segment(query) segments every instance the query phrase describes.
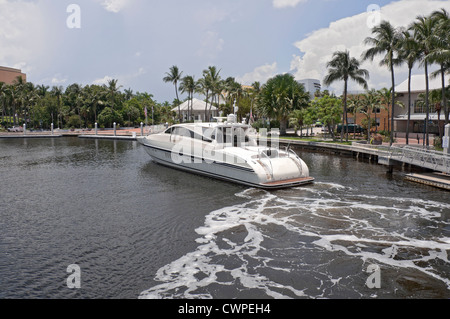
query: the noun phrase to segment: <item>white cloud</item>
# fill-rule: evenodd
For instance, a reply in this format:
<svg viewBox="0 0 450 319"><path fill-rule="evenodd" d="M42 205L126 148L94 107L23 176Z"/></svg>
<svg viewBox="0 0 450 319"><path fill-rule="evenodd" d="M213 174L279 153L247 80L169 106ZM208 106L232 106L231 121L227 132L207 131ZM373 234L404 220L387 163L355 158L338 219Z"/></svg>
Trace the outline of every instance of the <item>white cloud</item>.
<svg viewBox="0 0 450 319"><path fill-rule="evenodd" d="M114 76L112 77L108 75L107 75L102 78L97 79L93 81L92 80L92 84L99 85L108 85L108 82L114 79L117 79L119 83L117 84L122 85L128 85L130 81L131 81L147 73L145 69L141 66L136 72L128 74Z"/></svg>
<svg viewBox="0 0 450 319"><path fill-rule="evenodd" d="M51 80L51 84L56 85L60 85L66 83L68 79L65 77L63 77L59 74L55 75Z"/></svg>
<svg viewBox="0 0 450 319"><path fill-rule="evenodd" d="M102 6L108 11L110 12L117 13L119 12L128 5L129 5L132 0L97 0L98 3L100 1Z"/></svg>
<svg viewBox="0 0 450 319"><path fill-rule="evenodd" d="M334 51L348 49L352 57L359 58L366 48L363 43L366 37L372 36L371 31L370 22L373 17L368 11L360 14L333 22L328 27L315 31L302 40L293 44L299 49L300 54L294 56L291 62L291 71L293 71L297 79L312 78L318 79L322 81L326 74L326 64L331 58ZM437 1L411 0L402 0L387 5L381 8L380 15L380 20L386 20L391 22L395 26L406 26L413 22L418 15L428 15L433 11L444 7L450 10L450 2ZM388 68L378 66L379 58L373 62L363 62L362 67L368 69L370 73L369 87L373 88L380 88L386 86L390 86L390 74ZM402 82L407 75L407 69L404 67L398 69L396 83ZM339 95L342 91L342 87L341 83L336 82L333 87ZM361 86L351 83L350 90L362 90Z"/></svg>
<svg viewBox="0 0 450 319"><path fill-rule="evenodd" d="M92 84L97 85L107 85L109 81L113 80L113 78L109 76L105 76L105 77L98 79L94 80L92 83Z"/></svg>
<svg viewBox="0 0 450 319"><path fill-rule="evenodd" d="M46 20L38 3L34 2L12 1L0 0L0 20L2 25L0 29L0 65L18 67L28 74L32 69L32 61L39 59L44 51L44 48L48 45L46 36L45 25Z"/></svg>
<svg viewBox="0 0 450 319"><path fill-rule="evenodd" d="M201 57L204 57L210 60L213 60L223 49L225 41L223 40L217 32L213 31L206 31L201 41L200 47L197 51L197 55Z"/></svg>
<svg viewBox="0 0 450 319"><path fill-rule="evenodd" d="M305 2L308 0L273 0L273 6L278 9L284 8L291 7L291 8L296 6L301 2Z"/></svg>
<svg viewBox="0 0 450 319"><path fill-rule="evenodd" d="M250 85L255 82L257 81L263 84L269 79L277 74L277 69L278 69L276 61L272 64L266 64L262 66L257 67L251 72L247 73L240 77L237 77L236 80L238 82L245 85Z"/></svg>

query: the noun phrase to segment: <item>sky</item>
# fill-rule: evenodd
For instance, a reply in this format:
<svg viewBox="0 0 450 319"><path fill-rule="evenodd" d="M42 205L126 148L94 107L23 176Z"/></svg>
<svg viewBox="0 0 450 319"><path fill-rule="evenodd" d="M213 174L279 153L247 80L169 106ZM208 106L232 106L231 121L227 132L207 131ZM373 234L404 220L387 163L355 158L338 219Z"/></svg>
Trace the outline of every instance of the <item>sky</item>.
<svg viewBox="0 0 450 319"><path fill-rule="evenodd" d="M0 65L18 68L27 74L27 79L35 84L56 85L66 87L74 82L82 85L95 84L104 84L111 79L117 79L122 89L131 89L135 92L148 92L158 101L172 101L175 97L174 86L161 80L172 65L176 65L186 75L192 75L197 79L202 78L202 71L210 66L215 66L220 70L222 78L233 77L242 84L249 85L256 81L263 83L277 74L292 73L298 80L310 78L322 80L326 75L326 64L337 50L349 50L352 56L359 58L365 49L363 42L366 37L371 36L371 28L382 20L387 20L396 26L408 26L419 15L426 15L441 8L450 11L450 1L434 0L369 0L176 0L0 0ZM388 69L380 66L374 61L361 64L370 72L369 88L390 87L390 74ZM401 84L407 77L407 67L396 68L396 81ZM343 83L336 82L329 89L339 94L343 93ZM358 85L350 83L350 90L363 90ZM423 69L415 68L414 74L423 74Z"/></svg>

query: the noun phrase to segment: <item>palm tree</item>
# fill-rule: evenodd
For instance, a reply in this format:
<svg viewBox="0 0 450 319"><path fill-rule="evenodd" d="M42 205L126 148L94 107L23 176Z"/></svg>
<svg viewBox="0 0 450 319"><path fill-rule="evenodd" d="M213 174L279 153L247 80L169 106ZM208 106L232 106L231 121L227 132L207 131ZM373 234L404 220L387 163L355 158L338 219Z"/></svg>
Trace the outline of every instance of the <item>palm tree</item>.
<svg viewBox="0 0 450 319"><path fill-rule="evenodd" d="M437 71L432 73L432 78L436 78L439 74L441 75L442 91L442 106L444 107L445 119L445 125L449 124L449 111L446 96L445 73L448 73L450 69L450 14L444 9L432 12L431 18L436 20L436 33L438 37L438 44L430 54L430 60L440 65L440 69Z"/></svg>
<svg viewBox="0 0 450 319"><path fill-rule="evenodd" d="M25 123L32 123L32 118L31 116L34 112L34 106L38 98L38 95L35 86L32 82L28 82L23 85L23 90L21 93L21 98Z"/></svg>
<svg viewBox="0 0 450 319"><path fill-rule="evenodd" d="M118 80L117 79L113 79L108 81L107 92L107 96L108 96L110 100L111 106L112 111L114 111L115 101L116 103L116 97L119 92L120 92L120 88L123 86L117 86L118 82Z"/></svg>
<svg viewBox="0 0 450 319"><path fill-rule="evenodd" d="M252 84L251 101L251 106L249 122L251 124L253 120L254 122L253 111L257 107L261 90L261 86L260 82L257 81Z"/></svg>
<svg viewBox="0 0 450 319"><path fill-rule="evenodd" d="M58 128L62 128L62 105L63 87L61 86L53 86L51 92L50 92L52 96L56 98L57 102L57 109L58 113L57 118L58 124Z"/></svg>
<svg viewBox="0 0 450 319"><path fill-rule="evenodd" d="M420 49L422 53L421 58L421 64L424 65L426 85L425 98L426 117L425 124L425 134L426 146L429 147L429 133L428 124L430 112L429 105L429 88L428 67L431 62L430 54L437 45L438 38L436 32L436 28L437 20L429 17L417 16L416 21L412 24L411 28L414 32L414 36L416 40L420 45Z"/></svg>
<svg viewBox="0 0 450 319"><path fill-rule="evenodd" d="M180 72L180 71L178 67L174 65L169 70L163 80L165 83L169 83L169 82L173 84L175 88L176 96L177 101L179 101L178 89L178 82L181 81L183 72ZM178 103L178 111L179 119L181 122L181 111L179 102Z"/></svg>
<svg viewBox="0 0 450 319"><path fill-rule="evenodd" d="M421 55L419 44L414 37L411 30L402 30L402 38L399 53L399 57L400 63L405 62L408 67L408 115L406 131L406 144L409 145L409 136L411 116L411 108L412 104L411 93L411 88L412 70L415 64L420 57L420 53Z"/></svg>
<svg viewBox="0 0 450 319"><path fill-rule="evenodd" d="M372 123L371 114L374 113L374 110L379 107L381 103L380 101L380 97L377 91L373 89L372 90L365 92L367 93L362 95L360 112L366 115L368 123L368 141L370 144L371 138L371 125Z"/></svg>
<svg viewBox="0 0 450 319"><path fill-rule="evenodd" d="M263 115L274 118L277 118L280 122L280 134L285 136L289 117L289 116L294 110L303 108L307 106L309 102L309 94L305 91L304 86L296 81L293 75L286 73L288 74L282 74L268 80L261 90L261 98L259 108Z"/></svg>
<svg viewBox="0 0 450 319"><path fill-rule="evenodd" d="M347 100L348 105L347 106L348 112L352 113L353 115L354 121L353 119L354 124L357 124L356 117L357 119L357 113L359 113L360 109L360 95L352 95L348 97L348 102ZM353 133L353 139L356 139L356 128Z"/></svg>
<svg viewBox="0 0 450 319"><path fill-rule="evenodd" d="M369 37L364 40L364 44L372 46L362 54L363 60L369 60L373 61L374 57L385 54L380 63L380 66L386 66L390 67L392 87L392 111L390 141L390 145L392 146L394 139L394 122L395 114L394 116L395 96L395 81L394 66L399 64L398 53L401 43L401 32L390 24L388 21L382 21L380 24L372 29L372 33L375 37Z"/></svg>
<svg viewBox="0 0 450 319"><path fill-rule="evenodd" d="M369 72L365 69L360 69L360 62L355 58L351 58L349 51L338 51L333 54L332 60L327 65L328 73L324 80L324 84L328 86L337 81L344 81L344 96L343 111L346 139L348 143L348 127L347 106L348 81L352 80L363 86L366 90L367 86L367 80L369 77ZM343 140L344 128L341 132L341 141Z"/></svg>
<svg viewBox="0 0 450 319"><path fill-rule="evenodd" d="M205 110L205 119L207 122L210 117L210 114L211 108L215 100L221 93L223 89L222 78L221 80L220 74L221 70L216 70L218 69L214 66L209 66L208 69L204 70L203 73L205 79L205 83L207 86L207 92L211 92L211 99L209 111ZM207 99L207 104L208 102L208 97Z"/></svg>
<svg viewBox="0 0 450 319"><path fill-rule="evenodd" d="M179 88L182 93L187 93L188 95L188 121L192 120L191 119L191 116L193 112L193 95L195 91L196 84L195 80L193 76L185 76L182 80Z"/></svg>
<svg viewBox="0 0 450 319"><path fill-rule="evenodd" d="M378 92L380 99L382 108L387 111L388 115L388 131L390 135L392 135L391 126L391 111L390 113L392 102L392 98L393 94L392 89L383 88L378 91ZM393 114L392 112L392 116L393 118Z"/></svg>
<svg viewBox="0 0 450 319"><path fill-rule="evenodd" d="M7 86L4 82L0 82L0 99L2 106L2 122L6 121L5 120L6 109L7 91Z"/></svg>
<svg viewBox="0 0 450 319"><path fill-rule="evenodd" d="M437 113L438 117L438 122L439 136L442 140L443 135L443 131L440 124L441 115L442 107L441 105L442 99L441 91L440 93L439 90L432 90L429 95L430 103L432 105L434 105L434 111Z"/></svg>

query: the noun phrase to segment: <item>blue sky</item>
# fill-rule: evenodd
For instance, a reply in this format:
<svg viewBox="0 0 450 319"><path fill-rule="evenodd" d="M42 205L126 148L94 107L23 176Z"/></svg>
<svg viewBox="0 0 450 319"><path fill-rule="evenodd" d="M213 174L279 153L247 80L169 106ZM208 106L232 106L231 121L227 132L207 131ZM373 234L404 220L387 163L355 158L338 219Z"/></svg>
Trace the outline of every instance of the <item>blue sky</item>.
<svg viewBox="0 0 450 319"><path fill-rule="evenodd" d="M397 25L404 25L413 21L417 15L426 14L440 8L450 9L450 1L430 0L371 1L357 0L176 0L154 1L139 0L0 0L0 20L4 25L0 32L0 65L20 68L28 74L28 79L36 84L57 85L104 83L109 79L118 79L123 88L149 92L159 101L173 100L175 91L172 86L163 82L164 73L173 65L177 65L185 74L201 78L202 70L213 64L220 69L223 79L231 75L244 84L250 84L255 81L265 82L270 77L280 73L290 72L298 78L317 78L322 80L325 75L325 64L336 49L349 49L354 57L359 57L363 49L362 40L371 33L367 21L377 14ZM389 83L389 73L374 63L368 63L363 65L371 72L370 87L381 88ZM70 29L67 25L67 20L71 14L66 11L71 3L80 7L80 28ZM402 82L406 76L406 70L398 69L398 82ZM369 5L376 5L381 11L368 12ZM339 94L341 89L338 82L333 88Z"/></svg>

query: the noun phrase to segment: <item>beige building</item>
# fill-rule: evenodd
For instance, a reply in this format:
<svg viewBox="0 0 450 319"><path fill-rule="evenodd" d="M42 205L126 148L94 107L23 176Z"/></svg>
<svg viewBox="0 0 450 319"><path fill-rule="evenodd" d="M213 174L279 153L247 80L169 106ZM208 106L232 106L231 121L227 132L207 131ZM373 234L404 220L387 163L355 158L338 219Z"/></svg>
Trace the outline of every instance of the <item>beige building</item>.
<svg viewBox="0 0 450 319"><path fill-rule="evenodd" d="M26 80L26 74L22 73L21 70L12 68L4 67L0 66L0 82L3 82L7 84L13 84L15 80L16 80L18 76L22 77L25 82Z"/></svg>
<svg viewBox="0 0 450 319"><path fill-rule="evenodd" d="M424 127L426 116L426 111L424 106L420 102L419 94L424 93L425 91L425 75L413 75L411 81L411 105L409 106L411 111L411 116L409 132L419 134L424 132ZM404 107L395 106L395 127L398 137L403 137L406 133L408 113L408 78L396 87L396 92L398 96L397 100L403 103ZM438 119L438 114L433 105L430 105L430 114L429 118L430 122L429 129L429 133L435 135L439 134ZM442 87L441 76L434 79L430 78L429 81L429 90L437 90L441 91ZM441 110L440 119L440 125L443 127L445 117L444 114L444 110ZM446 76L446 85L449 85L450 81L450 77Z"/></svg>

